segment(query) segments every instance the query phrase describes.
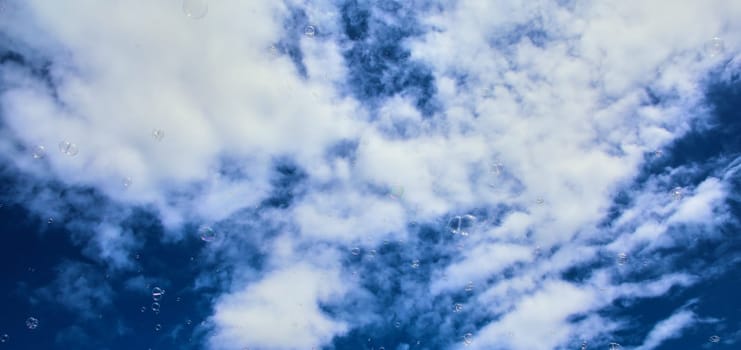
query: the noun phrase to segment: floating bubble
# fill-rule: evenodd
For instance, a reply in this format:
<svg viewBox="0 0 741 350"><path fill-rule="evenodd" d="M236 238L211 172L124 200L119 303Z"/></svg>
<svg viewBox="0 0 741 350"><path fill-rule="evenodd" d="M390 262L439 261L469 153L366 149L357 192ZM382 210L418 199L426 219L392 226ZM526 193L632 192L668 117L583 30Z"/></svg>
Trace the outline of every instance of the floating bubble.
<svg viewBox="0 0 741 350"><path fill-rule="evenodd" d="M467 346L472 344L473 337L472 333L466 333L463 337L463 344Z"/></svg>
<svg viewBox="0 0 741 350"><path fill-rule="evenodd" d="M60 152L64 154L69 156L73 156L77 155L79 151L77 145L68 141L61 141L59 144L59 148Z"/></svg>
<svg viewBox="0 0 741 350"><path fill-rule="evenodd" d="M709 57L717 57L722 55L725 50L725 46L724 42L721 38L717 37L712 37L705 45L705 49Z"/></svg>
<svg viewBox="0 0 741 350"><path fill-rule="evenodd" d="M609 350L618 350L622 349L622 347L619 343L611 342L609 345Z"/></svg>
<svg viewBox="0 0 741 350"><path fill-rule="evenodd" d="M587 341L582 341L582 343L580 349L581 350L587 350L587 345L588 345Z"/></svg>
<svg viewBox="0 0 741 350"><path fill-rule="evenodd" d="M467 292L472 292L474 287L474 285L472 281L469 281L466 285L464 289Z"/></svg>
<svg viewBox="0 0 741 350"><path fill-rule="evenodd" d="M162 141L165 135L163 130L159 129L156 129L152 130L152 136L155 141Z"/></svg>
<svg viewBox="0 0 741 350"><path fill-rule="evenodd" d="M535 203L539 205L540 205L544 204L545 200L541 197L537 197Z"/></svg>
<svg viewBox="0 0 741 350"><path fill-rule="evenodd" d="M28 317L25 322L26 327L31 330L35 330L39 325L39 320L34 317Z"/></svg>
<svg viewBox="0 0 741 350"><path fill-rule="evenodd" d="M622 252L624 253L619 253L617 257L617 261L619 265L624 265L627 261L627 257L628 259L627 253Z"/></svg>
<svg viewBox="0 0 741 350"><path fill-rule="evenodd" d="M131 177L126 177L122 180L122 184L124 188L128 188L132 185L133 181Z"/></svg>
<svg viewBox="0 0 741 350"><path fill-rule="evenodd" d="M0 343L4 343L8 342L9 338L10 338L8 334L4 334L0 335Z"/></svg>
<svg viewBox="0 0 741 350"><path fill-rule="evenodd" d="M420 264L420 261L417 259L416 259L411 262L411 266L414 270L415 269L419 268Z"/></svg>
<svg viewBox="0 0 741 350"><path fill-rule="evenodd" d="M183 2L182 9L186 16L192 19L200 19L206 16L208 9L208 5L207 0L184 0Z"/></svg>
<svg viewBox="0 0 741 350"><path fill-rule="evenodd" d="M175 301L178 302L182 301L181 300L181 297L176 297Z"/></svg>
<svg viewBox="0 0 741 350"><path fill-rule="evenodd" d="M389 191L389 197L392 199L397 200L401 198L403 196L404 192L404 187L398 186L393 186Z"/></svg>
<svg viewBox="0 0 741 350"><path fill-rule="evenodd" d="M355 256L359 255L360 253L360 248L356 247L355 247L351 249L351 254Z"/></svg>
<svg viewBox="0 0 741 350"><path fill-rule="evenodd" d="M497 162L493 163L492 162L490 169L492 174L493 174L496 176L498 176L502 174L503 170L503 166L501 163Z"/></svg>
<svg viewBox="0 0 741 350"><path fill-rule="evenodd" d="M141 310L142 313L146 312L147 308L146 306L142 306L140 310Z"/></svg>
<svg viewBox="0 0 741 350"><path fill-rule="evenodd" d="M681 187L676 187L671 190L671 192L672 198L675 200L681 200L684 196L684 189Z"/></svg>
<svg viewBox="0 0 741 350"><path fill-rule="evenodd" d="M401 327L401 323L398 321L394 323L395 328L399 328Z"/></svg>
<svg viewBox="0 0 741 350"><path fill-rule="evenodd" d="M716 335L714 335L709 338L709 342L714 343L718 343L720 341L720 337Z"/></svg>
<svg viewBox="0 0 741 350"><path fill-rule="evenodd" d="M160 304L157 302L153 302L151 306L152 311L156 313L159 313L161 308Z"/></svg>
<svg viewBox="0 0 741 350"><path fill-rule="evenodd" d="M372 259L375 258L375 257L377 253L376 249L371 249L368 253L368 258Z"/></svg>
<svg viewBox="0 0 741 350"><path fill-rule="evenodd" d="M47 224L51 225L51 223L52 225L54 221L53 217L49 217L47 221Z"/></svg>
<svg viewBox="0 0 741 350"><path fill-rule="evenodd" d="M188 319L187 319L185 323L190 326L192 324L192 320Z"/></svg>
<svg viewBox="0 0 741 350"><path fill-rule="evenodd" d="M165 290L159 287L154 287L152 290L152 296L154 301L160 301L165 293Z"/></svg>
<svg viewBox="0 0 741 350"><path fill-rule="evenodd" d="M216 232L209 226L201 226L198 231L201 240L205 242L211 242L215 240L216 238Z"/></svg>
<svg viewBox="0 0 741 350"><path fill-rule="evenodd" d="M33 148L32 157L35 159L40 159L44 158L46 154L46 150L44 146L40 145L37 146Z"/></svg>
<svg viewBox="0 0 741 350"><path fill-rule="evenodd" d="M453 306L453 312L457 313L462 311L463 309L463 305L459 303L455 303Z"/></svg>
<svg viewBox="0 0 741 350"><path fill-rule="evenodd" d="M160 331L162 327L161 324L157 323L159 324L156 324L154 328L156 332L157 331Z"/></svg>
<svg viewBox="0 0 741 350"><path fill-rule="evenodd" d="M305 36L310 37L314 37L316 33L316 28L312 25L307 25L304 29L303 33L304 33Z"/></svg>
<svg viewBox="0 0 741 350"><path fill-rule="evenodd" d="M476 221L476 217L472 215L468 214L467 215L455 216L448 221L448 226L452 234L459 234L463 236L467 236L472 229Z"/></svg>

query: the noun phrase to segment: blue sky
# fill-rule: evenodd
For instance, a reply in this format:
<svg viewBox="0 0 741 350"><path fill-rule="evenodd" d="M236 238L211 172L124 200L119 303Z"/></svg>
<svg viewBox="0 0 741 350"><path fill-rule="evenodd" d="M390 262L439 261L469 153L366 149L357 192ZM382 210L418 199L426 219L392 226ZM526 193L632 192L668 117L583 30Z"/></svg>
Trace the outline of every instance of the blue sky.
<svg viewBox="0 0 741 350"><path fill-rule="evenodd" d="M512 349L736 349L741 347L741 306L736 291L741 274L741 176L741 57L739 51L741 5L730 1L557 1L367 1L239 1L235 0L91 1L0 0L0 257L1 269L0 349Z"/></svg>

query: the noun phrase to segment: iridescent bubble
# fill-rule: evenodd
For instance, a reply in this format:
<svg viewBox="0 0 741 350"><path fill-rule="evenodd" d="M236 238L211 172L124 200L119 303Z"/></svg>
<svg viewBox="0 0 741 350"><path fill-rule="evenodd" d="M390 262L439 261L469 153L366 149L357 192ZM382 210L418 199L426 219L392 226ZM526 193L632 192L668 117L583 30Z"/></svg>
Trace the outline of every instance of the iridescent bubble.
<svg viewBox="0 0 741 350"><path fill-rule="evenodd" d="M390 188L389 193L389 197L392 199L397 200L401 198L403 196L404 192L404 187L400 186L395 186Z"/></svg>
<svg viewBox="0 0 741 350"><path fill-rule="evenodd" d="M351 250L351 254L355 256L359 255L360 253L360 248L358 247L353 247Z"/></svg>
<svg viewBox="0 0 741 350"><path fill-rule="evenodd" d="M159 287L154 287L152 290L152 296L154 301L160 301L165 293L165 290Z"/></svg>
<svg viewBox="0 0 741 350"><path fill-rule="evenodd" d="M627 257L628 259L627 253L622 252L624 253L619 253L617 257L617 261L619 265L624 265L627 261Z"/></svg>
<svg viewBox="0 0 741 350"><path fill-rule="evenodd" d="M159 313L161 308L160 304L157 302L153 302L151 306L152 311L156 313Z"/></svg>
<svg viewBox="0 0 741 350"><path fill-rule="evenodd" d="M415 269L419 268L420 264L420 261L417 259L416 259L411 262L411 266L414 270Z"/></svg>
<svg viewBox="0 0 741 350"><path fill-rule="evenodd" d="M162 327L161 324L157 323L159 324L156 324L154 328L156 332L157 331L160 331Z"/></svg>
<svg viewBox="0 0 741 350"><path fill-rule="evenodd" d="M183 2L182 9L186 16L192 19L200 19L206 16L208 9L208 4L206 0L184 0Z"/></svg>
<svg viewBox="0 0 741 350"><path fill-rule="evenodd" d="M722 55L725 50L725 46L724 42L721 38L717 37L712 37L705 45L705 49L709 57L717 57Z"/></svg>
<svg viewBox="0 0 741 350"><path fill-rule="evenodd" d="M671 194L673 199L676 200L680 200L683 198L684 194L684 189L681 187L676 187L672 189Z"/></svg>
<svg viewBox="0 0 741 350"><path fill-rule="evenodd" d="M455 303L453 306L453 312L457 313L462 311L463 309L463 305L459 303Z"/></svg>
<svg viewBox="0 0 741 350"><path fill-rule="evenodd" d="M720 341L720 337L716 335L714 335L709 338L709 342L714 343L718 343Z"/></svg>
<svg viewBox="0 0 741 350"><path fill-rule="evenodd" d="M463 337L463 344L467 346L472 344L473 337L472 333L466 333Z"/></svg>
<svg viewBox="0 0 741 350"><path fill-rule="evenodd" d="M33 148L32 157L35 159L41 159L45 157L46 153L45 147L41 145L39 145Z"/></svg>
<svg viewBox="0 0 741 350"><path fill-rule="evenodd" d="M7 334L4 334L0 335L0 343L4 343L8 342L9 338L9 335Z"/></svg>
<svg viewBox="0 0 741 350"><path fill-rule="evenodd" d="M165 135L163 130L159 129L156 129L152 130L152 136L155 141L162 141Z"/></svg>
<svg viewBox="0 0 741 350"><path fill-rule="evenodd" d="M31 330L35 330L39 325L39 320L34 317L28 317L25 322L26 327Z"/></svg>
<svg viewBox="0 0 741 350"><path fill-rule="evenodd" d="M201 240L205 242L211 242L215 240L216 238L216 232L210 226L206 226L204 225L199 228L198 232Z"/></svg>
<svg viewBox="0 0 741 350"><path fill-rule="evenodd" d="M304 33L305 36L310 37L314 37L316 33L316 28L312 25L307 25L304 29L303 33Z"/></svg>
<svg viewBox="0 0 741 350"><path fill-rule="evenodd" d="M620 344L619 343L611 342L609 345L609 350L618 350L622 348Z"/></svg>
<svg viewBox="0 0 741 350"><path fill-rule="evenodd" d="M59 148L60 152L64 154L69 156L73 156L77 155L79 151L77 145L68 141L61 141L59 144Z"/></svg>
<svg viewBox="0 0 741 350"><path fill-rule="evenodd" d="M474 287L474 285L472 281L469 281L466 285L464 289L467 292L472 292Z"/></svg>

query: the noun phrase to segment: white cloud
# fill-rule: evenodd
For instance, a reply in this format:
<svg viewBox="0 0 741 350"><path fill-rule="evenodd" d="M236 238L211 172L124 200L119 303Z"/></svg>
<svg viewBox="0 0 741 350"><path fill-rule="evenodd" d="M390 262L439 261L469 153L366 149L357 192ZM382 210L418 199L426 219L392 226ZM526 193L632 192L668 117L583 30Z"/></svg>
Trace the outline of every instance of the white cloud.
<svg viewBox="0 0 741 350"><path fill-rule="evenodd" d="M651 330L641 346L637 347L636 350L650 350L654 349L660 345L665 341L669 339L680 337L683 330L696 322L696 316L692 311L686 310L680 310L666 319L661 321Z"/></svg>

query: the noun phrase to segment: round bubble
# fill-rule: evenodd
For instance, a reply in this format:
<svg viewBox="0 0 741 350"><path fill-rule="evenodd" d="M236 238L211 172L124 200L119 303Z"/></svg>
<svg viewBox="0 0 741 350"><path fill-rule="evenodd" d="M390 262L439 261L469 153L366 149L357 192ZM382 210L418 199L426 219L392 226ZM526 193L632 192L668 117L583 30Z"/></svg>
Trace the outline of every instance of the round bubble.
<svg viewBox="0 0 741 350"><path fill-rule="evenodd" d="M356 247L353 247L351 250L351 254L355 256L356 256L360 254L360 248Z"/></svg>
<svg viewBox="0 0 741 350"><path fill-rule="evenodd" d="M133 181L131 177L126 177L122 180L122 184L124 188L128 188L132 185Z"/></svg>
<svg viewBox="0 0 741 350"><path fill-rule="evenodd" d="M411 266L414 270L415 269L419 268L420 264L420 261L417 259L416 259L411 262Z"/></svg>
<svg viewBox="0 0 741 350"><path fill-rule="evenodd" d="M8 334L3 334L1 335L0 336L0 343L6 343L9 339L10 338Z"/></svg>
<svg viewBox="0 0 741 350"><path fill-rule="evenodd" d="M142 306L140 310L141 310L142 313L146 312L146 308L147 310L146 306Z"/></svg>
<svg viewBox="0 0 741 350"><path fill-rule="evenodd" d="M28 318L27 318L25 323L27 328L31 330L38 328L39 324L39 320L34 317L30 317Z"/></svg>
<svg viewBox="0 0 741 350"><path fill-rule="evenodd" d="M613 342L609 344L609 350L618 350L622 349L622 346L618 343Z"/></svg>
<svg viewBox="0 0 741 350"><path fill-rule="evenodd" d="M54 220L52 217L49 217L47 221L47 225L48 223L49 225L53 224Z"/></svg>
<svg viewBox="0 0 741 350"><path fill-rule="evenodd" d="M217 235L215 231L209 226L201 226L198 231L201 240L205 242L213 242L216 238Z"/></svg>
<svg viewBox="0 0 741 350"><path fill-rule="evenodd" d="M394 323L395 328L399 328L401 327L401 323L398 321Z"/></svg>
<svg viewBox="0 0 741 350"><path fill-rule="evenodd" d="M720 337L716 335L714 335L709 338L710 343L711 342L714 343L718 343L720 341Z"/></svg>
<svg viewBox="0 0 741 350"><path fill-rule="evenodd" d="M316 28L312 25L307 25L304 29L304 35L308 37L314 37L316 33Z"/></svg>
<svg viewBox="0 0 741 350"><path fill-rule="evenodd" d="M722 55L725 50L725 43L721 38L717 37L712 37L705 45L705 49L707 53L710 57L717 57Z"/></svg>
<svg viewBox="0 0 741 350"><path fill-rule="evenodd" d="M35 159L40 159L44 158L46 154L46 150L44 146L40 145L37 146L33 148L32 157Z"/></svg>
<svg viewBox="0 0 741 350"><path fill-rule="evenodd" d="M154 301L160 301L165 293L165 290L159 287L154 287L152 290L152 296Z"/></svg>
<svg viewBox="0 0 741 350"><path fill-rule="evenodd" d="M156 330L154 331L160 331L162 327L161 324L157 323L159 324L156 324L154 329Z"/></svg>
<svg viewBox="0 0 741 350"><path fill-rule="evenodd" d="M468 292L472 292L474 288L474 286L473 282L468 282L465 287L465 291Z"/></svg>
<svg viewBox="0 0 741 350"><path fill-rule="evenodd" d="M626 263L628 258L627 253L619 253L617 259L618 264L623 265Z"/></svg>
<svg viewBox="0 0 741 350"><path fill-rule="evenodd" d="M459 303L455 303L453 306L453 312L457 313L462 311L463 309L463 305Z"/></svg>
<svg viewBox="0 0 741 350"><path fill-rule="evenodd" d="M208 0L184 0L183 2L182 9L186 16L192 19L201 19L207 15L208 11Z"/></svg>
<svg viewBox="0 0 741 350"><path fill-rule="evenodd" d="M187 324L185 325L190 325L192 324L192 320L188 319L187 319L185 323Z"/></svg>
<svg viewBox="0 0 741 350"><path fill-rule="evenodd" d="M77 155L79 151L77 145L68 141L61 141L59 144L59 149L61 153L69 156L73 156Z"/></svg>
<svg viewBox="0 0 741 350"><path fill-rule="evenodd" d="M392 199L397 200L401 198L403 196L404 192L404 187L399 186L395 186L395 187L390 188L389 193L389 197Z"/></svg>
<svg viewBox="0 0 741 350"><path fill-rule="evenodd" d="M673 199L676 200L681 200L684 196L684 189L681 187L676 187L672 189L671 194Z"/></svg>
<svg viewBox="0 0 741 350"><path fill-rule="evenodd" d="M581 350L587 350L588 343L586 342L588 341L582 341L582 343L580 349Z"/></svg>
<svg viewBox="0 0 741 350"><path fill-rule="evenodd" d="M165 135L163 130L159 129L154 129L152 132L152 136L155 141L162 141Z"/></svg>
<svg viewBox="0 0 741 350"><path fill-rule="evenodd" d="M161 308L160 304L157 302L153 302L151 306L152 311L156 313L159 313Z"/></svg>
<svg viewBox="0 0 741 350"><path fill-rule="evenodd" d="M463 337L463 341L466 346L467 346L472 344L473 336L471 333L466 333Z"/></svg>
<svg viewBox="0 0 741 350"><path fill-rule="evenodd" d="M448 227L453 234L459 234L463 236L467 236L474 226L476 222L476 217L472 215L468 214L467 215L455 216L448 221Z"/></svg>

